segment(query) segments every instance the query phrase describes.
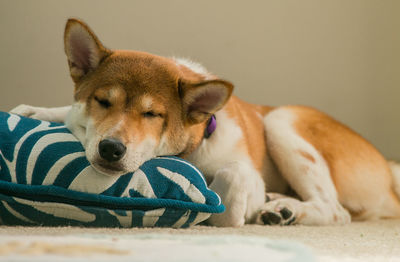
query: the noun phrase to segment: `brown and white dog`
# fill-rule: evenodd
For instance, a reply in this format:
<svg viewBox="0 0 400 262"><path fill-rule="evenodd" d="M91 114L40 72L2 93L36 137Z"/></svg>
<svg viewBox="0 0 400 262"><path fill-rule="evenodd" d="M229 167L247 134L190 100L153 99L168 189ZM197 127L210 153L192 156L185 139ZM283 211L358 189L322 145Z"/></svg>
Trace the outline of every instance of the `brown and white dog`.
<svg viewBox="0 0 400 262"><path fill-rule="evenodd" d="M275 224L298 224L317 225L349 223L352 219L357 220L400 217L400 165L389 163L371 144L348 128L323 113L308 107L298 106L270 107L249 104L232 95L233 85L209 73L201 66L188 60L162 57L142 52L106 49L86 24L76 19L70 19L67 23L64 37L65 49L72 78L75 83L75 102L72 106L57 108L46 108L20 105L11 112L39 119L64 122L85 147L88 160L100 172L111 175L118 175L135 170L145 161L160 155L178 155L190 161L203 171L211 189L218 193L226 207L226 212L212 216L209 221L213 226L240 226L246 223ZM203 137L209 120L214 114L218 126L209 138Z"/></svg>

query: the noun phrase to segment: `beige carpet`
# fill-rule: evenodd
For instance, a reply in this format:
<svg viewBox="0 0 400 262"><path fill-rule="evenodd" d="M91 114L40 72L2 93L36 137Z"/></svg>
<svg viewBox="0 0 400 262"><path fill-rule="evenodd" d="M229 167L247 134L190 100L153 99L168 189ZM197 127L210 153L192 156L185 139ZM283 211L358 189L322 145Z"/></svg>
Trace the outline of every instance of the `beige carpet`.
<svg viewBox="0 0 400 262"><path fill-rule="evenodd" d="M43 247L43 243L52 239L65 239L74 237L70 239L108 239L115 244L111 246L98 244L92 248L85 246L85 252L92 252L123 255L125 251L118 249L118 240L126 241L138 235L162 235L172 239L178 234L186 237L197 236L207 236L210 240L222 236L228 238L233 238L237 236L247 236L267 238L273 240L290 240L308 246L317 261L400 261L400 220L383 220L381 221L357 222L344 226L328 226L318 227L292 226L286 227L249 225L239 228L219 228L203 226L196 226L188 229L150 228L122 229L101 229L64 227L60 228L0 227L0 262L4 258L10 258L10 255L20 252L24 252L30 256L40 252L34 249L42 249L41 253L53 252L49 242ZM27 247L21 250L20 243L28 239L45 239L29 246L31 250L27 251ZM77 246L69 245L64 252L72 254Z"/></svg>

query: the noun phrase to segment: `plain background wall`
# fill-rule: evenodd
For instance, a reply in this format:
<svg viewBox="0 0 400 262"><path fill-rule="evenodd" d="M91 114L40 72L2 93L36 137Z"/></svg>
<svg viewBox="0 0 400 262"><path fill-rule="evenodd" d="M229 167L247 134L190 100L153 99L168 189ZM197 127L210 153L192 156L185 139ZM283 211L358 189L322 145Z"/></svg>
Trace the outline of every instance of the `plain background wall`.
<svg viewBox="0 0 400 262"><path fill-rule="evenodd" d="M106 46L117 49L135 49L167 56L171 55L188 57L200 62L212 72L235 83L235 94L251 102L273 105L292 104L304 104L316 107L328 113L357 131L373 143L389 158L400 159L400 55L400 1L356 0L308 1L288 0L264 1L203 0L199 1L104 1L0 0L0 72L1 76L0 110L6 111L21 103L43 106L61 106L71 103L73 86L69 74L63 48L63 31L67 17L81 18L89 24Z"/></svg>

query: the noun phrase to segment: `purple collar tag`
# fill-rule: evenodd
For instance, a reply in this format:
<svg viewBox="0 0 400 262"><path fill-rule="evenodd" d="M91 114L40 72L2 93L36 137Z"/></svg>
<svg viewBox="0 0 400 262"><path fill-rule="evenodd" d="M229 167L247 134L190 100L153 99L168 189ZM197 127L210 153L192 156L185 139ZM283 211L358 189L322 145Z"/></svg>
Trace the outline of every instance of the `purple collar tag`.
<svg viewBox="0 0 400 262"><path fill-rule="evenodd" d="M207 126L205 130L204 135L205 138L209 138L214 131L215 131L217 126L216 119L215 115L212 115L210 119L208 121Z"/></svg>

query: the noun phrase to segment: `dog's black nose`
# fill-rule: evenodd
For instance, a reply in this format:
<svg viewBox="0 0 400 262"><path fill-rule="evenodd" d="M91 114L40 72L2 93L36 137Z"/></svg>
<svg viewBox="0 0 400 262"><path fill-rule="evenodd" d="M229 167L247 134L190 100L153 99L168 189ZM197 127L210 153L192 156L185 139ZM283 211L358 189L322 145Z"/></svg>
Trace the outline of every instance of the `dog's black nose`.
<svg viewBox="0 0 400 262"><path fill-rule="evenodd" d="M126 147L118 140L113 138L109 138L101 141L100 140L99 147L99 153L102 158L110 162L112 162L120 160L124 155L126 151Z"/></svg>

